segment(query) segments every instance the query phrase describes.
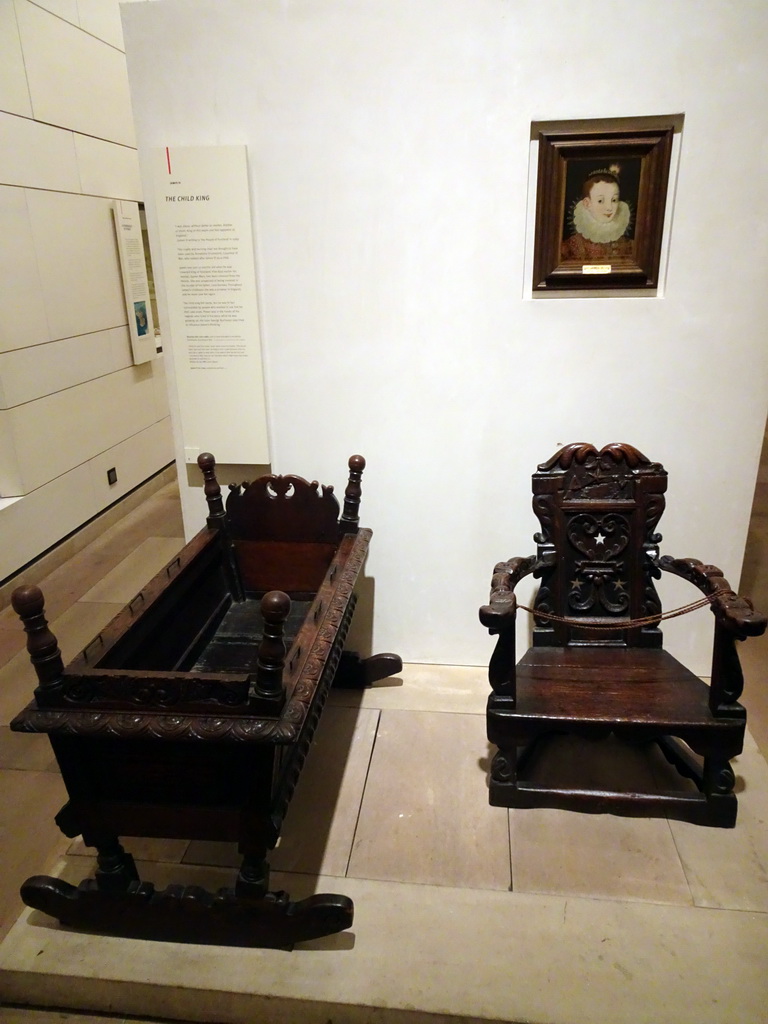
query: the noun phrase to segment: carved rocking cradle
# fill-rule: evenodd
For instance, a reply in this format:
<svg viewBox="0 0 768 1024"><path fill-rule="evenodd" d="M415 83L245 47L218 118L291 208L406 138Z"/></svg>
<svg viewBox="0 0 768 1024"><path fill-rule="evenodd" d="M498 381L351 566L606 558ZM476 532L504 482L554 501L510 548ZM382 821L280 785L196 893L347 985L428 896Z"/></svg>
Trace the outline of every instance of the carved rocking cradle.
<svg viewBox="0 0 768 1024"><path fill-rule="evenodd" d="M208 524L66 668L45 619L42 593L34 586L18 588L11 599L28 632L28 649L39 680L34 699L10 725L15 731L48 733L70 798L55 820L67 836L81 836L99 854L96 875L75 887L54 877L34 876L22 886L23 901L74 927L126 936L209 943L283 947L350 927L353 905L345 895L319 894L294 904L285 892L269 893L267 852L274 846L332 682L361 686L399 671L403 664L395 654L363 659L342 650L356 602L354 591L372 533L357 524L364 458L352 456L342 515L332 489L296 476L267 476L232 489L224 507L212 455L199 456L209 510ZM237 841L243 860L234 888L211 893L197 887L171 886L161 892L139 879L135 864L118 839L123 835Z"/></svg>
<svg viewBox="0 0 768 1024"><path fill-rule="evenodd" d="M739 700L744 685L735 642L765 632L766 620L733 591L718 568L689 558L681 559L658 555L661 537L655 530L665 505L666 471L627 444L613 443L599 451L589 444L569 444L540 466L533 477L533 507L541 526L535 555L500 563L495 568L489 605L480 608L480 621L499 638L488 669L492 692L487 705L487 738L498 747L490 777L490 803L506 807L550 807L641 816L666 816L706 825L732 827L736 821L737 803L730 760L742 751L746 713ZM657 742L669 762L696 786L623 791L541 779L536 762L548 739L560 733L595 740L611 736L632 746ZM654 583L666 571L692 582L711 604L716 626L710 687L662 648L661 607ZM533 645L515 665L516 584L529 573L541 580L534 604Z"/></svg>

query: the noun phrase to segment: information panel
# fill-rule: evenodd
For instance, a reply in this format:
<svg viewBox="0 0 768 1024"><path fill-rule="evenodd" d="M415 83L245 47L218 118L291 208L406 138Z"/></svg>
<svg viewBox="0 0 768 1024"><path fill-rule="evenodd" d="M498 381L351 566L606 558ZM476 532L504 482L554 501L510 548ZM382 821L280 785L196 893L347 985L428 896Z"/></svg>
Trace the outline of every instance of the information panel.
<svg viewBox="0 0 768 1024"><path fill-rule="evenodd" d="M128 318L128 323L134 363L138 364L156 358L157 351L147 275L139 207L138 203L129 201L115 201L113 209Z"/></svg>
<svg viewBox="0 0 768 1024"><path fill-rule="evenodd" d="M180 406L181 426L187 462L194 462L200 451L212 451L218 462L262 465L270 462L267 428L246 153L246 146L170 147L157 151L154 163L155 198L173 358Z"/></svg>

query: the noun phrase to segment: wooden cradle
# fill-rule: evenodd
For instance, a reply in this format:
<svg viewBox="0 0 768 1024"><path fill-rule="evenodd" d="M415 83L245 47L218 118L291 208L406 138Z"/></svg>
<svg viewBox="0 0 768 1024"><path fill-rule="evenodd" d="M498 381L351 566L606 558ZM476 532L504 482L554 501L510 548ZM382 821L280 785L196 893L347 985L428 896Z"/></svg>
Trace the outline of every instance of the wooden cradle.
<svg viewBox="0 0 768 1024"><path fill-rule="evenodd" d="M18 587L11 599L28 632L27 646L39 680L34 699L11 723L12 730L48 734L70 798L55 820L66 836L81 836L99 855L95 876L76 887L53 877L35 876L22 885L22 900L71 926L126 936L223 944L280 947L349 928L353 914L352 901L343 895L321 894L293 903L285 892L269 893L267 853L275 844L331 683L363 685L400 671L401 659L386 654L364 660L342 651L356 601L354 590L372 533L357 526L364 458L352 456L342 515L332 489L296 476L267 476L231 489L225 509L211 454L199 456L209 510L207 525L66 668L45 619L43 597L37 586ZM133 859L120 844L121 835L237 841L243 860L234 888L211 893L197 887L170 886L161 892L139 879Z"/></svg>

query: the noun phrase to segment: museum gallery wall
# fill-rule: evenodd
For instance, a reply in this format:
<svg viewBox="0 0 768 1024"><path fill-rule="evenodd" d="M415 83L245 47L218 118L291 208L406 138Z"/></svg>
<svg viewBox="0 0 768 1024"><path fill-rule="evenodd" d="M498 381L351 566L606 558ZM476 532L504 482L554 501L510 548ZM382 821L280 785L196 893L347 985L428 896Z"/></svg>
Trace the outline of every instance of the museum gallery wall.
<svg viewBox="0 0 768 1024"><path fill-rule="evenodd" d="M564 443L626 441L665 465L671 476L662 550L678 557L705 553L738 582L768 399L765 344L768 199L760 175L768 71L764 57L768 12L757 4L653 0L616 4L606 31L604 2L558 3L488 0L305 0L288 6L276 0L161 0L122 5L126 49L150 232L155 214L150 188L152 152L164 146L247 145L271 468L330 480L340 459L358 451L367 457L363 519L377 535L365 573L375 585L374 645L412 661L486 664L491 642L474 619L498 557L533 552L530 472ZM587 292L534 296L531 281L537 155L531 123L681 114L670 178L660 281L642 294ZM708 672L709 615L666 625L667 645L701 673ZM186 526L190 534L203 523L200 491L181 478ZM667 608L691 598L685 587L661 594Z"/></svg>

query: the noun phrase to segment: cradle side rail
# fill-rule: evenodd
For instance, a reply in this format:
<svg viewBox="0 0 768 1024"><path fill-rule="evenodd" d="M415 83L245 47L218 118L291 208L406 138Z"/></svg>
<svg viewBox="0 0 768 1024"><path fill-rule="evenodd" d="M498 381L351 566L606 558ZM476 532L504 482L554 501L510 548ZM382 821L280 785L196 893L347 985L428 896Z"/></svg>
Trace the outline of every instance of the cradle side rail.
<svg viewBox="0 0 768 1024"><path fill-rule="evenodd" d="M274 590L260 599L266 627L252 672L193 672L122 668L115 664L116 653L134 650L134 642L121 644L126 634L137 628L139 639L146 636L156 615L163 616L165 604L175 605L184 588L178 591L167 585L167 565L68 666L64 667L56 639L45 620L43 596L36 586L17 588L11 600L28 633L27 647L39 680L34 700L11 724L15 731L95 735L130 736L136 733L136 713L145 715L144 731L158 737L227 739L231 735L250 735L252 742L290 744L298 736L341 629L345 636L356 604L354 587L367 555L372 531L363 529L343 537L335 557L290 648L286 650L282 632L290 606L288 595ZM184 584L183 571L190 557L216 540L216 535L198 535L169 566L181 565L174 580ZM386 668L396 672L403 664L397 656L384 654ZM200 719L214 716L201 733ZM337 651L336 667L342 655Z"/></svg>

